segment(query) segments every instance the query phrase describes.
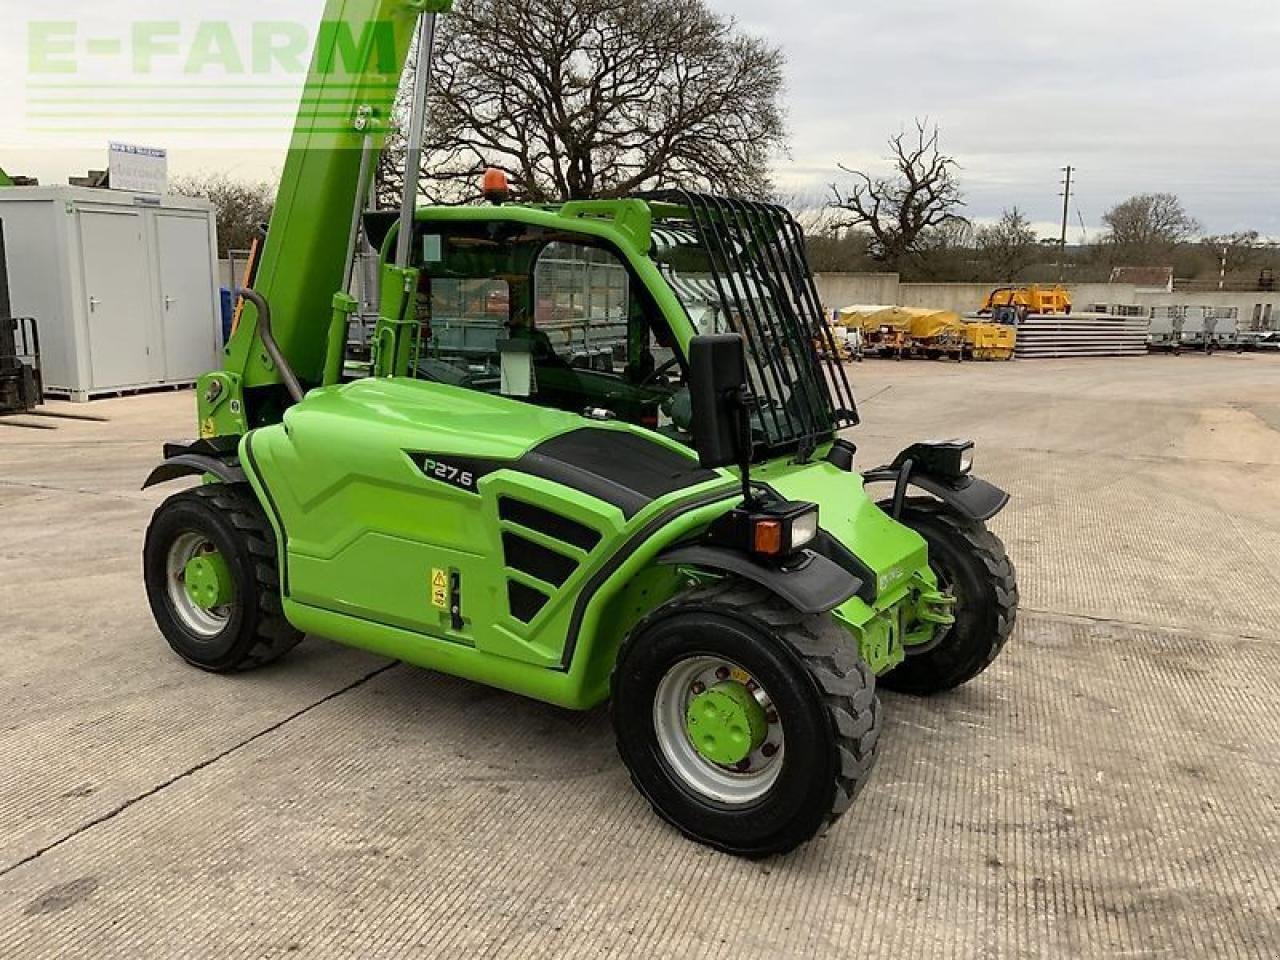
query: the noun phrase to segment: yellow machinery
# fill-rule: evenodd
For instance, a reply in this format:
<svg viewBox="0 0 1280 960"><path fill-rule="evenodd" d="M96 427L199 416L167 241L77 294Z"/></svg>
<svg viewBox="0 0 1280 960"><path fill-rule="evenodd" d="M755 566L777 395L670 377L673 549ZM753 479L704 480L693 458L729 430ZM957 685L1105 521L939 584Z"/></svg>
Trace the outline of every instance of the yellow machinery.
<svg viewBox="0 0 1280 960"><path fill-rule="evenodd" d="M829 330L831 335L830 340L822 336L814 338L814 347L820 358L825 359L829 356L841 363L861 362L863 358L863 347L864 339L861 325L840 323L842 313L838 311L833 314Z"/></svg>
<svg viewBox="0 0 1280 960"><path fill-rule="evenodd" d="M1059 315L1069 315L1072 311L1072 299L1066 288L1060 285L1049 287L1032 285L1019 287L1000 287L990 293L979 312L983 314L990 314L1000 307L1014 307L1024 314Z"/></svg>
<svg viewBox="0 0 1280 960"><path fill-rule="evenodd" d="M906 324L898 312L903 308L891 306L858 305L844 308L836 312L833 327L859 331L863 352L880 356L894 356L901 360L908 346L908 336Z"/></svg>
<svg viewBox="0 0 1280 960"><path fill-rule="evenodd" d="M892 306L853 306L837 312L835 326L862 329L864 350L881 356L970 359L987 360L1007 360L1012 358L1016 341L1015 327L980 321L967 321L958 314L950 311Z"/></svg>
<svg viewBox="0 0 1280 960"><path fill-rule="evenodd" d="M947 357L962 360L966 352L967 341L964 320L955 312L912 308L901 308L906 320L906 329L912 355L921 355L929 359Z"/></svg>
<svg viewBox="0 0 1280 960"><path fill-rule="evenodd" d="M967 350L972 359L979 360L1005 361L1013 358L1016 345L1017 329L1013 326L980 321L970 321L965 323Z"/></svg>

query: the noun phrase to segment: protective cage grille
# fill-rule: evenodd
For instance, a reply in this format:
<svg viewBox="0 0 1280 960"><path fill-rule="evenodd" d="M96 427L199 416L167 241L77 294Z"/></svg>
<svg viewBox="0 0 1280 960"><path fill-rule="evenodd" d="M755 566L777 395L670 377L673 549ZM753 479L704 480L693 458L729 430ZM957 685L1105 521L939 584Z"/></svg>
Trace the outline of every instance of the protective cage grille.
<svg viewBox="0 0 1280 960"><path fill-rule="evenodd" d="M717 197L684 191L662 191L642 195L647 202L678 207L678 211L655 210L654 243L679 243L682 234L705 252L706 279L675 276L675 271L664 271L687 310L690 289L713 291L727 328L744 336L748 355L748 377L761 406L755 423L769 449L797 447L803 456L840 429L859 423L853 392L842 365L807 260L804 233L789 211L779 205Z"/></svg>

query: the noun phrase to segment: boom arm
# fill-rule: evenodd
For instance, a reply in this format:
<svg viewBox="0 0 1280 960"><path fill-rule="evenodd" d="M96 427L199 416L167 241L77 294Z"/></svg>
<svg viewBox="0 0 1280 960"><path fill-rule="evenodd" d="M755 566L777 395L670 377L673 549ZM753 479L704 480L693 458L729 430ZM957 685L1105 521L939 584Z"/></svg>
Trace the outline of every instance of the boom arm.
<svg viewBox="0 0 1280 960"><path fill-rule="evenodd" d="M453 0L328 0L299 110L255 287L271 305L273 333L281 354L305 387L321 383L335 293L343 292L351 220L361 185L361 160L366 134L372 138L373 157L383 148L416 25L421 14L447 12ZM255 394L274 393L282 378L261 341L257 310L249 303L227 348L223 371L202 379L199 395L201 435L239 433L271 417L257 407Z"/></svg>

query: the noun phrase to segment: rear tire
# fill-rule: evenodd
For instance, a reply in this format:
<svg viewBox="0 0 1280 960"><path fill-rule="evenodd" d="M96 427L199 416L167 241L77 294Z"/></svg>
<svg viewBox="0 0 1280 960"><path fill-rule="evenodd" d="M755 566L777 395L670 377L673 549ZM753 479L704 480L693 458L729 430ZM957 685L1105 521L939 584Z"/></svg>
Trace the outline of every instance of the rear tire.
<svg viewBox="0 0 1280 960"><path fill-rule="evenodd" d="M937 501L915 498L908 500L900 521L920 534L928 543L930 564L943 587L956 596L955 621L938 644L913 655L909 647L906 660L878 681L887 689L918 695L929 695L951 690L972 680L988 668L1000 653L1014 628L1019 600L1016 573L1001 540L980 522L964 518Z"/></svg>
<svg viewBox="0 0 1280 960"><path fill-rule="evenodd" d="M221 673L251 669L281 658L300 642L304 636L287 622L282 611L275 535L251 490L244 485L208 484L172 496L158 508L147 531L144 552L144 576L153 617L173 650L186 661L206 671ZM183 600L179 585L174 585L174 551L194 542L221 555L229 573L233 599L212 613L202 614Z"/></svg>
<svg viewBox="0 0 1280 960"><path fill-rule="evenodd" d="M880 728L880 708L873 674L859 656L851 637L828 616L806 616L760 587L732 578L684 594L654 611L633 630L620 651L613 678L612 713L619 751L635 784L659 815L689 838L727 853L754 858L790 852L838 818L864 787L874 763ZM742 682L771 711L766 744L741 764L751 768L763 754L760 772L741 772L705 759L683 726L675 736L664 718L670 716L671 677L676 677L674 696L690 698L699 691L698 669L713 669L723 663L727 682ZM688 700L677 702L675 714L681 716Z"/></svg>

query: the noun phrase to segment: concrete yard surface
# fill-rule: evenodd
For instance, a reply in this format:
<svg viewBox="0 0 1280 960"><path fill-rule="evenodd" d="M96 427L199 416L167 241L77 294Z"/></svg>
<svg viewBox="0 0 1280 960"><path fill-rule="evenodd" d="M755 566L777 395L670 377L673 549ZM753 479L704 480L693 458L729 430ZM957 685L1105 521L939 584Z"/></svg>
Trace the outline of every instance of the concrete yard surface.
<svg viewBox="0 0 1280 960"><path fill-rule="evenodd" d="M573 714L311 638L278 665L232 678L201 674L170 654L151 619L139 573L142 538L152 509L174 489L138 491L164 440L192 434L193 395L167 393L49 409L102 416L107 422L49 421L51 431L0 425L0 958L536 957L753 958L1273 958L1280 955L1280 384L1280 357L1222 355L980 364L871 361L851 367L865 423L852 432L866 469L914 439L971 434L978 442L978 470L1015 496L995 525L1018 566L1024 606L1011 644L990 671L959 692L923 701L885 693L886 727L876 774L852 810L824 836L789 857L746 863L688 843L651 814L616 756L607 711Z"/></svg>

